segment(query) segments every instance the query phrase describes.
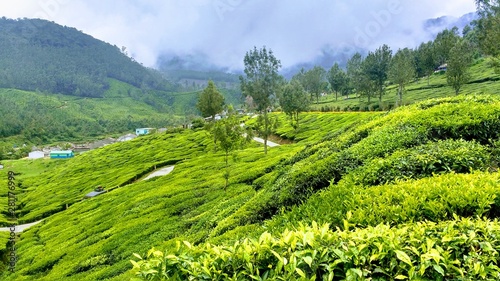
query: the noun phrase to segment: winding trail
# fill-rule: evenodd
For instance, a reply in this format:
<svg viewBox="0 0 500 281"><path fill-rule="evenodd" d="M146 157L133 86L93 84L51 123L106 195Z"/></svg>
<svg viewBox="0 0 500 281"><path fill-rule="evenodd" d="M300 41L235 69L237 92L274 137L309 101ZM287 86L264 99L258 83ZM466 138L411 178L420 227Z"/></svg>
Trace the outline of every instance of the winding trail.
<svg viewBox="0 0 500 281"><path fill-rule="evenodd" d="M169 174L174 170L175 166L170 166L159 170L157 170L153 172L143 179L143 181L146 180L156 177L168 175Z"/></svg>
<svg viewBox="0 0 500 281"><path fill-rule="evenodd" d="M147 180L155 177L164 176L169 174L174 170L175 166L170 166L165 168L164 168L153 172L143 179L141 180ZM38 224L43 221L41 220L36 222L20 225L15 226L15 233L20 233L34 225ZM10 227L0 227L0 232L9 232L11 231Z"/></svg>
<svg viewBox="0 0 500 281"><path fill-rule="evenodd" d="M267 142L267 146L270 147L275 147L280 146L280 144L272 142L268 140ZM253 137L253 140L262 144L264 144L264 139L257 137ZM245 127L245 124L241 122L240 127ZM245 133L244 132L243 137L245 137L248 135ZM251 118L255 118L259 116L258 115L256 115Z"/></svg>
<svg viewBox="0 0 500 281"><path fill-rule="evenodd" d="M41 220L36 222L21 225L15 226L15 233L20 233L32 226L33 226L43 221ZM10 227L2 227L4 228L0 228L0 232L10 232Z"/></svg>
<svg viewBox="0 0 500 281"><path fill-rule="evenodd" d="M281 145L276 143L275 143L268 140L267 142L267 146L270 147L276 147ZM262 144L264 144L264 139L256 137L254 137L253 140Z"/></svg>

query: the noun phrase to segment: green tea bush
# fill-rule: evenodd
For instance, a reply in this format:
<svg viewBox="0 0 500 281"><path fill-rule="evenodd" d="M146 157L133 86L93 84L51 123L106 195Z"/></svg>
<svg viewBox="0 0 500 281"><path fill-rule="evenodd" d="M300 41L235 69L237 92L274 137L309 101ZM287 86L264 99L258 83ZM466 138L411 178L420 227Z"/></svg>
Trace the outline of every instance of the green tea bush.
<svg viewBox="0 0 500 281"><path fill-rule="evenodd" d="M451 172L462 173L467 173L473 170L487 170L492 164L492 157L489 151L486 147L474 142L469 142L462 140L445 140L443 141L433 142L412 148L403 150L399 150L387 157L383 158L376 158L349 174L347 178L351 180L356 184L369 185L378 185L393 182L397 180L422 178L431 176L434 174Z"/></svg>
<svg viewBox="0 0 500 281"><path fill-rule="evenodd" d="M384 224L364 229L355 229L343 231L331 231L328 225L319 226L314 222L311 227L300 225L297 230L291 231L286 230L279 236L275 237L266 232L257 239L247 239L235 242L232 246L218 246L207 244L194 247L188 242L178 243L176 250L164 252L151 249L144 259L138 255L132 261L138 280L407 280L498 280L500 276L500 269L497 264L500 248L500 225L498 221L462 219L455 219L439 223L427 222L404 225L394 228Z"/></svg>
<svg viewBox="0 0 500 281"><path fill-rule="evenodd" d="M377 174L377 166L382 164L373 163L374 159L390 157L394 152L421 146L431 141L464 139L486 145L500 136L500 100L492 96L461 96L435 101L436 105L420 108L420 104L404 107L359 126L339 136L322 144L317 149L305 148L313 154L306 158L300 157L296 163L275 182L272 188L275 194L272 204L276 204L280 207L293 205L302 202L315 192L328 187L330 182L338 182L347 174L357 169L366 169L366 175L375 174L367 181L376 184L397 178L404 178L405 175L390 175L391 172L397 173L395 169L381 167L381 172L385 171L390 174L385 176ZM418 155L423 149L432 149L432 143L428 147L414 148L412 159L420 162L407 164L407 173L416 172L416 178L442 171L468 172L470 168L482 169L489 163L489 157L484 148L463 141L451 142L438 143L435 149L433 167L425 164L428 159ZM406 152L398 152L393 159L385 160L398 162L395 158L403 158ZM446 149L448 153L440 155ZM465 148L459 148L463 144Z"/></svg>
<svg viewBox="0 0 500 281"><path fill-rule="evenodd" d="M64 160L64 164L43 172L39 176L27 178L23 183L24 188L18 197L19 201L18 205L20 222L23 223L35 221L66 209L66 204L71 205L81 200L86 194L94 189L97 185L101 185L108 189L124 186L135 182L156 168L176 163L187 158L191 158L205 153L209 142L204 132L194 132L189 129L178 133L158 134L141 137L130 141L107 146L79 155L72 159Z"/></svg>
<svg viewBox="0 0 500 281"><path fill-rule="evenodd" d="M496 218L500 216L500 173L476 172L472 174L458 174L452 173L421 179L379 186L367 187L354 184L348 180L342 181L337 185L333 185L327 190L313 196L305 204L293 208L287 212L276 216L270 221L266 223L268 229L278 232L286 228L289 224L308 223L315 221L319 223L329 223L334 227L343 227L342 221L351 213L350 223L360 226L372 226L382 223L394 225L410 222L427 220L436 222L443 220L452 219L454 214L466 217L483 217Z"/></svg>

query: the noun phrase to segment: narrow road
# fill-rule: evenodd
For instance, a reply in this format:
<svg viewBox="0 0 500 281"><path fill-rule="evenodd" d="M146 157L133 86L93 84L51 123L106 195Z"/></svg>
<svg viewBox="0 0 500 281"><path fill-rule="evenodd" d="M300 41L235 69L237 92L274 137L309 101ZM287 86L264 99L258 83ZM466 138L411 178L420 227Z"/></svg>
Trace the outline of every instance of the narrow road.
<svg viewBox="0 0 500 281"><path fill-rule="evenodd" d="M156 177L168 175L170 173L174 170L175 166L171 166L155 171L147 176L147 177L142 180L147 180ZM20 233L34 225L39 224L42 220L36 222L20 225L15 226L15 233ZM0 232L9 232L11 231L10 227L0 227Z"/></svg>
<svg viewBox="0 0 500 281"><path fill-rule="evenodd" d="M164 176L169 174L174 170L175 166L170 166L153 172L143 179L143 180L147 180L155 177Z"/></svg>
<svg viewBox="0 0 500 281"><path fill-rule="evenodd" d="M280 146L279 144L272 142L268 140L267 142L267 146L270 147L275 147ZM253 140L260 143L264 144L264 139L256 137L254 137Z"/></svg>
<svg viewBox="0 0 500 281"><path fill-rule="evenodd" d="M20 233L24 231L24 230L41 222L42 220L39 221L27 224L19 225L15 227L15 233ZM0 228L0 232L11 232L10 227L2 227L4 228Z"/></svg>

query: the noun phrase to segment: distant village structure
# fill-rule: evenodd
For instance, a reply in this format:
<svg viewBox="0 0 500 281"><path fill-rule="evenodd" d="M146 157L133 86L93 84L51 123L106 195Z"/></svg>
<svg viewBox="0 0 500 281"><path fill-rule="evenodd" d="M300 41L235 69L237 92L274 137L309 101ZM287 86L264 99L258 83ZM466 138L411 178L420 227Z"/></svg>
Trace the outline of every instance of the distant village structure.
<svg viewBox="0 0 500 281"><path fill-rule="evenodd" d="M151 132L152 134L155 129L153 128L140 128L136 129L136 134L137 136L150 134Z"/></svg>
<svg viewBox="0 0 500 281"><path fill-rule="evenodd" d="M446 72L448 67L448 64L442 64L444 65L440 65L435 71L435 73L444 72Z"/></svg>
<svg viewBox="0 0 500 281"><path fill-rule="evenodd" d="M50 154L50 158L53 159L66 159L73 158L74 156L74 152L71 150L67 150L63 151L51 151Z"/></svg>
<svg viewBox="0 0 500 281"><path fill-rule="evenodd" d="M29 153L28 159L40 159L46 157L50 157L50 159L64 159L73 158L76 154L99 148L108 145L118 142L123 142L132 140L142 135L146 135L156 133L163 133L168 131L167 128L162 128L158 129L154 128L139 128L135 130L135 134L131 133L121 136L117 138L108 138L95 141L91 143L79 144L70 144L71 150L65 150L60 147L48 147L44 148L32 147L32 152ZM185 126L185 128L190 128L192 124Z"/></svg>

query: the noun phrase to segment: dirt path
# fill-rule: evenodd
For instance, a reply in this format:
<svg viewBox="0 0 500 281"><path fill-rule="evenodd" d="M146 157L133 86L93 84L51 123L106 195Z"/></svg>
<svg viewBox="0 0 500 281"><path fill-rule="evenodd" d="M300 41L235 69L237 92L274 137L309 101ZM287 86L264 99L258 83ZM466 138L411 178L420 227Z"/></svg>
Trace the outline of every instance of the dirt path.
<svg viewBox="0 0 500 281"><path fill-rule="evenodd" d="M275 143L268 140L267 142L267 146L270 147L276 147L281 145L276 143ZM260 143L264 144L264 139L256 137L254 137L253 140Z"/></svg>
<svg viewBox="0 0 500 281"><path fill-rule="evenodd" d="M147 180L155 177L164 176L169 174L174 170L175 166L170 166L153 172L143 179L143 180Z"/></svg>
<svg viewBox="0 0 500 281"><path fill-rule="evenodd" d="M41 222L42 220L39 221L27 224L19 225L15 227L15 233L20 233L24 231L24 230ZM11 232L10 227L2 227L4 228L0 228L0 232Z"/></svg>
<svg viewBox="0 0 500 281"><path fill-rule="evenodd" d="M169 174L174 170L175 166L170 166L153 172L143 179L143 180L147 180L155 177L164 176ZM20 225L15 226L15 233L20 233L29 228L41 222L42 220L36 222ZM9 232L11 231L10 227L0 227L0 232Z"/></svg>

